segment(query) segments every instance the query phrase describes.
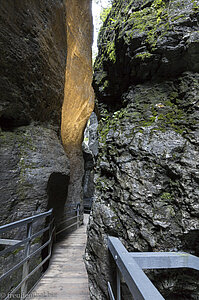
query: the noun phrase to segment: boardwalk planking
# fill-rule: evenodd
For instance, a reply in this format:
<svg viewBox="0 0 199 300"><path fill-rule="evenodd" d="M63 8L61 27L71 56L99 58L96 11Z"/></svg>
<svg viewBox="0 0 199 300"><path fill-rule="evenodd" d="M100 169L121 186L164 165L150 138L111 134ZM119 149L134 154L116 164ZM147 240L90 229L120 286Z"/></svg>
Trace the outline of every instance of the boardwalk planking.
<svg viewBox="0 0 199 300"><path fill-rule="evenodd" d="M54 249L53 254L50 265L47 271L36 287L32 292L29 299L38 300L44 299L55 300L89 300L88 278L83 260L83 256L85 248L86 240L86 227L88 220L88 215L84 215L84 225L80 226L80 228L76 230L71 234L66 237L63 241L57 243Z"/></svg>

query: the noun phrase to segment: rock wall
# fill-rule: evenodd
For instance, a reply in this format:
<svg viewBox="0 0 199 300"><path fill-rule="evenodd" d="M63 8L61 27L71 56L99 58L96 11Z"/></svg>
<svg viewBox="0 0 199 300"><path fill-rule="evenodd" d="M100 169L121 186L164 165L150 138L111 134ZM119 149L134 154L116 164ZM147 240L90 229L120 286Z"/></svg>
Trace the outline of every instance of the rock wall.
<svg viewBox="0 0 199 300"><path fill-rule="evenodd" d="M90 281L91 299L108 299L107 290L107 281L112 281L111 272L113 266L107 248L107 234L119 237L129 251L186 251L199 256L198 239L199 225L198 208L199 182L198 178L199 136L199 90L198 86L199 78L199 41L198 37L199 23L199 1L183 0L157 1L133 1L113 1L113 6L106 19L99 36L99 54L95 63L94 86L98 99L98 103L101 119L99 126L99 154L95 182L96 188L95 199L90 219L86 254L85 258ZM166 299L196 299L199 295L199 287L197 281L197 274L183 270L172 272L150 272L150 277Z"/></svg>
<svg viewBox="0 0 199 300"><path fill-rule="evenodd" d="M68 46L67 63L65 85L65 93L62 111L62 122L61 131L64 148L70 159L71 171L70 182L68 192L68 201L74 203L82 202L82 182L84 171L84 163L81 146L83 139L83 133L94 106L94 96L93 89L91 85L92 81L92 55L91 51L92 43L92 33L93 35L92 24L91 0L66 0L67 14L67 42Z"/></svg>
<svg viewBox="0 0 199 300"><path fill-rule="evenodd" d="M40 1L28 0L21 3L17 1L7 1L1 3L0 22L1 28L0 32L1 56L1 78L0 82L1 94L0 119L1 131L1 184L3 195L1 202L5 210L1 219L2 223L26 216L43 210L52 205L57 207L55 196L52 197L49 193L60 195L60 188L52 191L55 187L53 180L57 181L55 174L59 177L59 173L63 175L63 186L68 187L69 178L69 162L65 154L66 151L71 165L71 169L68 201L78 202L82 201L81 190L81 182L84 171L81 144L86 123L93 109L92 68L91 56L92 30L91 0L80 1L56 1L52 0ZM67 198L67 188L64 188L62 198ZM23 202L24 206L19 213L15 212L20 209ZM62 144L60 140L60 125L61 126ZM52 184L53 188L48 185Z"/></svg>
<svg viewBox="0 0 199 300"><path fill-rule="evenodd" d="M1 161L0 172L1 197L0 201L1 211L0 225L39 213L53 207L57 224L70 203L82 201L82 180L84 169L81 147L84 129L87 121L93 109L92 68L91 55L92 31L91 0L76 1L72 0L9 0L0 2L0 157ZM22 253L18 248L16 253L12 253L2 261L1 273L22 257ZM11 287L16 285L21 275L21 269L14 274L10 280L2 284L1 289L7 293ZM40 270L29 283L30 287L40 276ZM15 238L21 239L25 233L25 229L16 234ZM33 263L37 265L41 258L39 253ZM33 242L34 248L43 242L41 238L38 242Z"/></svg>
<svg viewBox="0 0 199 300"><path fill-rule="evenodd" d="M93 112L90 117L87 123L87 126L84 133L84 140L82 146L83 149L84 165L83 190L83 195L84 211L85 211L89 212L91 208L94 197L95 188L94 179L95 169L97 156L98 154L98 138L97 134L98 122L95 112Z"/></svg>
<svg viewBox="0 0 199 300"><path fill-rule="evenodd" d="M61 0L47 0L43 1L31 0L20 1L16 0L0 1L0 158L1 162L0 169L0 178L1 196L0 203L1 211L0 226L44 211L53 206L55 215L57 223L60 217L60 212L63 213L66 200L69 180L69 161L62 146L60 136L61 110L64 97L64 92L67 46L66 9L65 2ZM1 257L1 274L23 259L23 250L19 248L5 256ZM12 275L1 283L0 291L6 294L21 281L22 269L18 268ZM22 227L18 232L10 232L7 238L23 239L26 235L26 228ZM41 275L41 268L28 280L28 289L33 286ZM31 262L30 270L41 261L41 253L37 254ZM43 239L38 237L32 244L31 251L37 250ZM36 224L40 229L43 224Z"/></svg>
<svg viewBox="0 0 199 300"><path fill-rule="evenodd" d="M69 163L59 138L62 102L64 98L64 92L67 46L66 15L66 9L64 1L56 1L52 0L42 1L26 0L22 3L16 0L12 1L8 0L0 2L0 65L0 88L1 92L0 119L1 129L0 133L1 145L0 151L1 161L1 189L2 193L1 202L2 211L0 223L4 224L45 210L49 207L48 202L49 196L47 190L48 182L51 176L56 180L56 176L61 177L64 186L62 198L67 198L67 187L69 179Z"/></svg>

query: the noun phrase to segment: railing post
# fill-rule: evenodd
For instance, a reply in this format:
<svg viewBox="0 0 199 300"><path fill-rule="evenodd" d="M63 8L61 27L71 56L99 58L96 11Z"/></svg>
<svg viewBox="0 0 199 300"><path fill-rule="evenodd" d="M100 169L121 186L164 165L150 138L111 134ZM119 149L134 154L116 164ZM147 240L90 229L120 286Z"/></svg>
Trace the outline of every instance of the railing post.
<svg viewBox="0 0 199 300"><path fill-rule="evenodd" d="M26 258L30 253L31 242L32 228L32 222L31 222L27 224L27 238L31 239L27 242L24 254L24 258ZM23 281L29 273L29 262L28 260L23 264L22 279ZM25 280L21 287L21 300L24 299L25 299L27 292L27 281Z"/></svg>
<svg viewBox="0 0 199 300"><path fill-rule="evenodd" d="M48 256L51 252L52 254L51 250L52 252L53 239L54 237L52 236L51 238L51 234L53 230L53 222L51 222L52 220L52 216L50 216L48 220L48 218L46 219L49 225L50 222L50 226L48 230L48 240L51 240L47 247L47 254L46 256ZM56 235L55 236L56 238ZM50 261L50 258L49 259Z"/></svg>
<svg viewBox="0 0 199 300"><path fill-rule="evenodd" d="M111 300L115 300L115 299L111 286L110 282L108 282L108 293Z"/></svg>
<svg viewBox="0 0 199 300"><path fill-rule="evenodd" d="M118 268L117 269L117 300L121 300L121 285L120 272Z"/></svg>
<svg viewBox="0 0 199 300"><path fill-rule="evenodd" d="M78 202L77 207L77 230L79 228L80 216L80 205Z"/></svg>

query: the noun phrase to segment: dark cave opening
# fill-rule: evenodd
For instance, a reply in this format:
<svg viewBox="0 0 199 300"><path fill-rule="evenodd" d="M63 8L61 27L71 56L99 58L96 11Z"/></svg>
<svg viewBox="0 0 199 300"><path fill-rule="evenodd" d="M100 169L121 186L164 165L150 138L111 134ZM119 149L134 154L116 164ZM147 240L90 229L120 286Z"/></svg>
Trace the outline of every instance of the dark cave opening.
<svg viewBox="0 0 199 300"><path fill-rule="evenodd" d="M54 215L55 219L55 223L57 224L61 218L64 212L64 209L67 197L69 180L69 176L68 176L64 174L54 172L50 175L47 186L48 202L48 209L53 208Z"/></svg>
<svg viewBox="0 0 199 300"><path fill-rule="evenodd" d="M0 126L3 131L12 131L17 127L29 125L29 121L25 119L15 119L15 118L3 115L0 118Z"/></svg>
<svg viewBox="0 0 199 300"><path fill-rule="evenodd" d="M56 172L55 172L50 175L47 186L48 202L48 207L46 208L50 209L53 208L53 213L56 227L57 227L62 219L62 217L64 214L65 210L65 206L68 192L69 176L67 175ZM46 258L48 254L48 246L42 250L42 260ZM45 244L46 242L49 238L49 233L45 232L43 236L43 239L42 244ZM49 265L49 261L47 261L43 266L44 273L47 269ZM50 220L46 220L46 226L48 225L49 221Z"/></svg>

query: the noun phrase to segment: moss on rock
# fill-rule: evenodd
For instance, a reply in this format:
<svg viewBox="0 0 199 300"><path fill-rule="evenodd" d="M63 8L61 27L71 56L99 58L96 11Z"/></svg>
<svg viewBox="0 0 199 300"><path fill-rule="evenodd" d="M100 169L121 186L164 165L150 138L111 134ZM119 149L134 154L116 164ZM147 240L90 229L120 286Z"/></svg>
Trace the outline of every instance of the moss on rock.
<svg viewBox="0 0 199 300"><path fill-rule="evenodd" d="M193 69L194 71L199 70L199 64L198 57L194 54L198 51L199 45L195 34L191 40L187 41L187 36L195 32L196 28L199 1L185 0L181 1L177 0L169 0L135 1L129 0L127 1L113 1L113 5L111 10L106 17L103 27L101 28L98 42L99 46L99 53L95 61L94 86L97 97L106 101L116 101L112 98L116 98L120 101L121 94L127 89L130 83L137 83L147 81L151 79L168 78L178 75L185 71Z"/></svg>

